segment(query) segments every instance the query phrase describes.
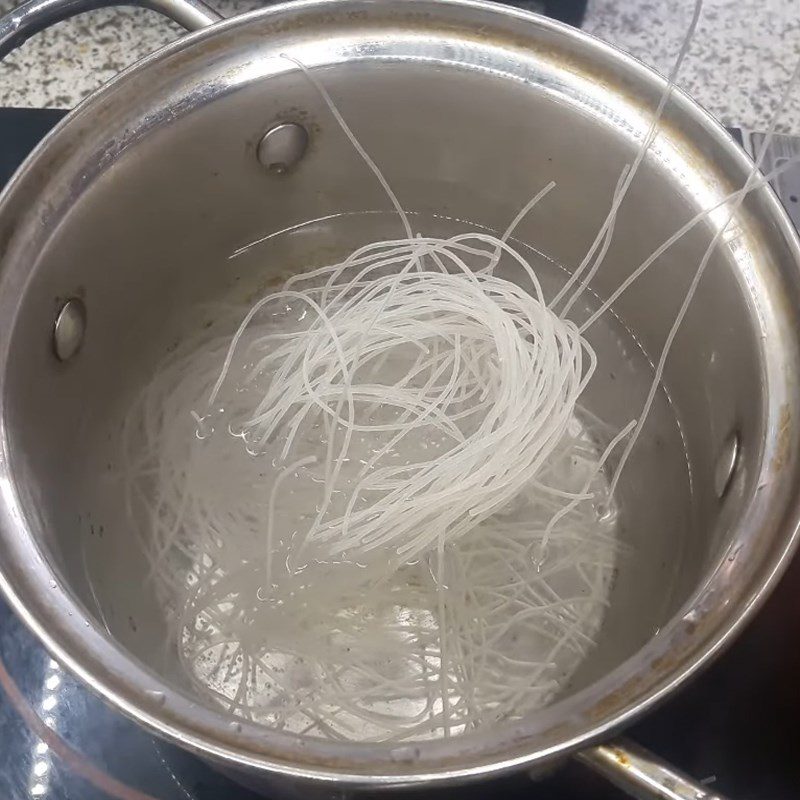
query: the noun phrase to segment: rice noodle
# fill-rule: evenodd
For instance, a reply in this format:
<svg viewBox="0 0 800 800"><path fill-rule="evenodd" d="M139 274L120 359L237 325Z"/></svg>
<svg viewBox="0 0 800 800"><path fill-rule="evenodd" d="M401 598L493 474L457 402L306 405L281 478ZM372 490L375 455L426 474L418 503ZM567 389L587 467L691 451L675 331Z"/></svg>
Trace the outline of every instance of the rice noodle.
<svg viewBox="0 0 800 800"><path fill-rule="evenodd" d="M368 245L340 263L299 276L249 310L231 338L218 332L233 325L229 315L170 355L128 418L128 503L137 525L186 670L201 691L210 692L234 713L272 724L335 737L385 739L454 734L494 720L512 718L546 702L561 684L553 677L578 662L599 625L617 554L614 503L601 468L623 434L614 434L575 406L596 365L596 357L575 326L547 308L536 274L513 246L482 232L442 240L420 237ZM512 283L495 272L521 269L527 282ZM212 402L201 413L184 411L206 397ZM288 696L305 698L286 710ZM480 632L468 624L478 614Z"/></svg>

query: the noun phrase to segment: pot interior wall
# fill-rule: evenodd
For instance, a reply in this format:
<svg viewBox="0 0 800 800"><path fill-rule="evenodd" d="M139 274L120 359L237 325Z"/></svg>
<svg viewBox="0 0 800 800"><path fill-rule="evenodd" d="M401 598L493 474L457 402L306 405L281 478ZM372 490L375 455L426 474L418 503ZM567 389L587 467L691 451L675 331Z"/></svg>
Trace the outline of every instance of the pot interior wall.
<svg viewBox="0 0 800 800"><path fill-rule="evenodd" d="M6 418L12 437L14 468L46 553L96 618L98 602L113 636L130 652L175 682L181 670L164 652L164 621L146 582L147 568L114 487L115 464L101 460L107 423L191 322L201 324L196 304L226 297L256 296L282 276L335 259L359 244L402 230L379 186L334 121L311 84L270 52L269 63L232 83L191 83L188 61L167 81L138 85L140 106L172 96L175 110L149 129L117 123L114 159L86 161L87 184L76 183L68 210L42 247L15 319ZM574 72L544 55L524 82L468 63L430 64L365 58L357 64L330 64L316 72L422 232L435 234L463 229L468 222L501 232L522 205L551 179L558 185L522 225L515 237L551 259L548 279L554 288L580 262L605 216L621 169L633 159L656 97L634 96L612 102L599 82L593 105L576 92ZM716 455L732 430L746 443L760 441L762 363L753 317L733 246L715 252L672 353L653 417L620 486L628 564L621 564L600 641L572 683L582 686L634 653L677 611L719 556L746 491L747 471L758 450L744 447L738 477L723 503L715 496L713 475ZM590 390L594 411L618 427L639 415L664 337L719 219L714 218L677 242L615 306L615 317L596 329L602 364ZM671 122L669 106L665 130L644 162L621 209L612 245L592 287L601 299L708 200L724 192ZM258 164L254 150L264 130L281 120L299 121L310 131L310 149L296 171L272 175ZM68 364L57 363L49 346L55 309L62 298L82 296L88 312L87 338L78 356ZM238 247L311 219L317 221L230 259ZM179 105L177 91L187 98L205 91L202 103ZM225 75L236 54L213 67ZM619 103L630 112L625 130Z"/></svg>

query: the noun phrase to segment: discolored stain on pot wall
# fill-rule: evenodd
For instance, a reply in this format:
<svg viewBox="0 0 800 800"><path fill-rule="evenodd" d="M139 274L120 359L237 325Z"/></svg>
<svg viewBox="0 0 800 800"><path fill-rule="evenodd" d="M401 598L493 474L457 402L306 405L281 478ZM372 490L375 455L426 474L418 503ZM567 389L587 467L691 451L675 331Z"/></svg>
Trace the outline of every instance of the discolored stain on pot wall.
<svg viewBox="0 0 800 800"><path fill-rule="evenodd" d="M778 435L775 454L772 460L771 465L773 472L779 472L785 467L791 457L790 446L792 425L791 412L788 405L784 405L781 409L778 425Z"/></svg>

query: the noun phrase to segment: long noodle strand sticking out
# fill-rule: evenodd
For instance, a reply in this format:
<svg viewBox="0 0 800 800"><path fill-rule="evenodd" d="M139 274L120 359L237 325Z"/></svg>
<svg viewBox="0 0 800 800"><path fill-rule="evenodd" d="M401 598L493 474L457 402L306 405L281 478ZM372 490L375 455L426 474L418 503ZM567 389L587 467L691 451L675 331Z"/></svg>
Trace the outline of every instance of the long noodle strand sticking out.
<svg viewBox="0 0 800 800"><path fill-rule="evenodd" d="M238 717L294 732L340 740L400 741L453 735L524 716L552 701L596 642L618 562L626 555L618 539L617 481L654 402L670 348L724 226L709 244L667 338L641 416L615 428L592 414L583 402L599 361L586 333L611 304L671 246L715 209L697 215L639 266L580 326L567 315L595 276L611 246L619 209L654 139L701 12L698 0L687 35L633 163L622 170L606 218L578 268L550 298L528 253L510 239L518 224L558 187L550 181L521 209L500 238L479 229L441 238L417 233L385 177L353 133L324 87L304 64L284 54L307 77L385 192L402 223L403 237L366 243L337 261L299 273L249 307L219 306L211 324L171 353L128 411L122 431L126 503L150 566L150 577L166 613L171 642L193 687ZM732 219L746 194L771 178L758 176L757 164L744 187L725 198Z"/></svg>
<svg viewBox="0 0 800 800"><path fill-rule="evenodd" d="M604 260L613 231L620 206L645 156L656 137L663 112L672 94L679 71L688 52L701 16L703 0L695 0L692 18L678 55L670 72L665 89L661 96L649 128L639 148L632 167L623 171L621 182L614 194L608 215L601 226L595 239L581 263L550 303L555 306L581 277L588 266L598 247L605 242L589 271L582 279L578 288L566 303L562 311L562 316L566 316L573 304L587 287Z"/></svg>
<svg viewBox="0 0 800 800"><path fill-rule="evenodd" d="M674 321L667 335L639 421L633 434L626 445L612 480L611 491L615 489L625 465L647 419L658 387L661 383L666 362L677 334L695 295L698 286L712 255L726 230L734 219L738 210L748 193L758 181L761 165L773 136L779 118L786 103L800 78L800 60L798 60L780 98L768 129L751 170L741 191L731 205L726 221L715 233L701 260Z"/></svg>

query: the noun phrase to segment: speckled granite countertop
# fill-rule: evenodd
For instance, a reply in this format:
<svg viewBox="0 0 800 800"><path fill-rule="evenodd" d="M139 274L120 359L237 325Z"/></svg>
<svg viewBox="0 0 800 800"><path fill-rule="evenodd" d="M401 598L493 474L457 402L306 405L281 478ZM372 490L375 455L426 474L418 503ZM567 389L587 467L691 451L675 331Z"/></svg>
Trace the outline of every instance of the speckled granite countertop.
<svg viewBox="0 0 800 800"><path fill-rule="evenodd" d="M764 129L782 86L800 53L800 0L706 0L702 20L678 82L725 124ZM121 9L95 12L63 23L33 38L0 65L0 105L69 107L128 64L177 37L181 29L152 12ZM590 0L584 29L614 43L666 73L685 33L693 5L692 0ZM780 129L800 135L800 87L785 110ZM262 0L209 0L223 15L231 15L262 6ZM4 14L17 0L0 0L0 9Z"/></svg>

